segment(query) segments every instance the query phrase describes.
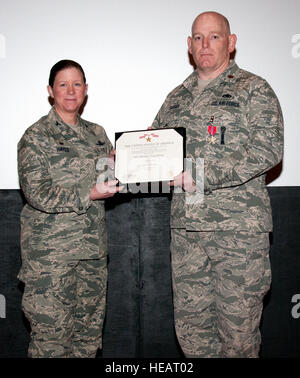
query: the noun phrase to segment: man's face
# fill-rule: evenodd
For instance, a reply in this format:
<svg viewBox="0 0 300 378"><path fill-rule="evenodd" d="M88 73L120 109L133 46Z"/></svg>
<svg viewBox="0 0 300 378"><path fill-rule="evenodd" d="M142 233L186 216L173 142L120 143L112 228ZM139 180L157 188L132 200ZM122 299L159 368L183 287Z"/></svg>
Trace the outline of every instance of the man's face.
<svg viewBox="0 0 300 378"><path fill-rule="evenodd" d="M195 63L197 65L199 76L200 78L211 79L218 76L228 67L230 60L230 53L234 50L236 42L236 37L234 34L230 35L228 27L222 17L217 15L207 13L209 14L203 14L198 17L193 25L192 36L188 38L188 43L189 51L192 55Z"/></svg>

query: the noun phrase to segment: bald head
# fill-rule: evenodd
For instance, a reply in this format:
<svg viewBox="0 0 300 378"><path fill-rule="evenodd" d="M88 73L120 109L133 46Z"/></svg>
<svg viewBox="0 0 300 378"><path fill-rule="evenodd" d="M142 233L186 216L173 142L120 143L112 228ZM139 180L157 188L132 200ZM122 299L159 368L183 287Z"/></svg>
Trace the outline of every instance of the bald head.
<svg viewBox="0 0 300 378"><path fill-rule="evenodd" d="M234 51L237 38L235 34L231 34L228 20L222 15L216 12L204 12L196 17L192 26L192 36L188 38L188 44L189 52L192 56L198 70L199 77L205 80L212 79L218 76L226 70L230 62L230 54Z"/></svg>
<svg viewBox="0 0 300 378"><path fill-rule="evenodd" d="M229 21L228 20L226 17L219 13L211 11L210 11L199 14L198 16L197 16L192 25L192 36L194 33L195 29L195 25L203 20L211 18L216 20L223 24L224 28L224 29L229 36L231 34Z"/></svg>

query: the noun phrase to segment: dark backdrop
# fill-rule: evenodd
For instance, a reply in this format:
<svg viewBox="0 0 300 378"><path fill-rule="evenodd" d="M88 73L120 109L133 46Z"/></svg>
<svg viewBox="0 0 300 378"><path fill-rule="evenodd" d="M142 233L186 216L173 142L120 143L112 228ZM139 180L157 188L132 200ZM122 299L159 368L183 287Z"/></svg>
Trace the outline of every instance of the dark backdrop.
<svg viewBox="0 0 300 378"><path fill-rule="evenodd" d="M173 320L169 245L170 241L169 220L170 202L168 196L143 196L119 195L107 203L107 220L109 239L109 272L107 302L107 312L104 330L103 350L102 357L107 358L158 358L178 358L183 357L175 336ZM292 302L292 297L300 292L300 187L269 187L273 212L274 230L271 236L271 249L270 253L273 279L271 290L265 299L263 316L261 325L262 339L261 358L300 357L300 306ZM5 318L0 318L0 357L26 357L29 335L29 326L21 311L22 284L16 279L21 264L19 239L20 235L20 213L24 203L20 190L0 190L0 300L6 298ZM292 306L297 306L294 310L292 317Z"/></svg>

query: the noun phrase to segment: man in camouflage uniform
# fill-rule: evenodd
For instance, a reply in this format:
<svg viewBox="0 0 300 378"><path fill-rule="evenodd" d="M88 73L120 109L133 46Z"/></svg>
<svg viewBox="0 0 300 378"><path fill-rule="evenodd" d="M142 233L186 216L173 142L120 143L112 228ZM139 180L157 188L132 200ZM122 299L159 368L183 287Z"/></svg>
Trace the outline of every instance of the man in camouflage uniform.
<svg viewBox="0 0 300 378"><path fill-rule="evenodd" d="M18 145L18 160L20 184L27 201L21 213L21 229L22 267L18 278L26 283L22 303L24 312L31 325L31 337L28 356L33 357L95 357L97 348L101 348L102 339L101 335L105 310L107 271L106 261L107 249L104 202L91 200L90 192L95 185L97 176L96 167L98 159L109 154L112 148L111 144L102 127L86 121L79 117L77 125L71 127L60 118L53 107L48 115L43 117L26 131Z"/></svg>
<svg viewBox="0 0 300 378"><path fill-rule="evenodd" d="M269 238L268 234L272 229L272 218L269 198L265 185L265 173L282 160L283 142L283 123L280 105L273 91L265 80L253 74L240 69L229 57L235 48L236 36L230 33L229 23L225 17L215 12L205 12L197 17L193 24L192 35L188 40L189 50L198 69L169 94L153 123L152 128L175 127L186 127L186 157L193 162L192 173L186 171L174 180L174 185L182 184L186 192L174 193L171 208L171 249L176 332L184 354L188 357L257 357L261 341L259 329L263 298L270 286ZM199 158L204 160L204 201L197 201L195 167Z"/></svg>

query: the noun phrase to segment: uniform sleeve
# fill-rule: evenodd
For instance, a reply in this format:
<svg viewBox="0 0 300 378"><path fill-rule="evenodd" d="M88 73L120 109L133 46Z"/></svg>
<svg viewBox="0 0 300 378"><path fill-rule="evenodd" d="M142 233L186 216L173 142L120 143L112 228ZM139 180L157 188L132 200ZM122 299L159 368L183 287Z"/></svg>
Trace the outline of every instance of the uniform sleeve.
<svg viewBox="0 0 300 378"><path fill-rule="evenodd" d="M164 119L165 110L167 107L168 102L169 100L170 94L169 94L161 107L154 120L151 126L153 130L154 129L157 129L162 128L166 126L163 121Z"/></svg>
<svg viewBox="0 0 300 378"><path fill-rule="evenodd" d="M249 97L249 101L248 126L250 131L247 143L243 145L235 152L223 158L216 161L210 162L205 161L205 191L208 192L221 188L240 185L248 181L265 173L281 161L283 154L283 118L279 102L272 88L264 81L260 81L260 84L255 86Z"/></svg>
<svg viewBox="0 0 300 378"><path fill-rule="evenodd" d="M105 129L101 126L97 126L101 128L100 137L101 135L101 141L105 146L105 148L103 152L104 153L99 156L96 166L97 174L97 183L103 182L114 179L114 173L113 168L110 167L113 165L108 159L110 153L113 149L112 143L110 141L106 134Z"/></svg>
<svg viewBox="0 0 300 378"><path fill-rule="evenodd" d="M78 172L74 172L76 179L74 184L67 187L58 184L54 184L50 173L48 160L47 156L39 147L41 143L36 135L30 135L25 133L18 145L18 169L20 185L26 199L29 204L38 210L49 213L75 212L79 214L85 213L91 204L90 195L90 191L94 185L93 181L95 178L95 168L93 162L82 162L82 167L78 167Z"/></svg>
<svg viewBox="0 0 300 378"><path fill-rule="evenodd" d="M108 137L107 136L107 135L104 129L103 130L105 143L107 147L107 154L108 154L112 151L113 147L113 146Z"/></svg>

